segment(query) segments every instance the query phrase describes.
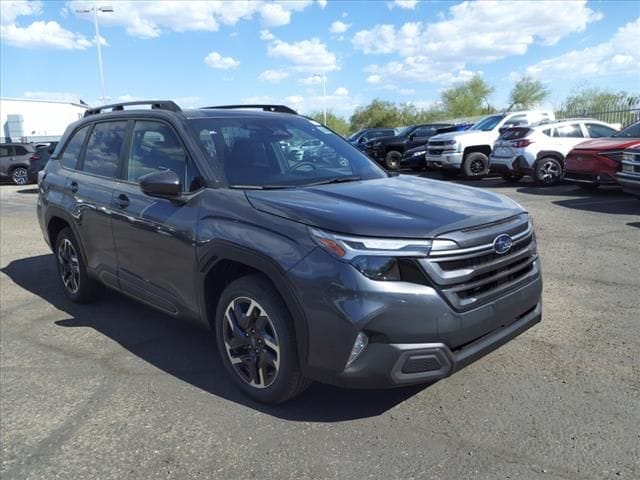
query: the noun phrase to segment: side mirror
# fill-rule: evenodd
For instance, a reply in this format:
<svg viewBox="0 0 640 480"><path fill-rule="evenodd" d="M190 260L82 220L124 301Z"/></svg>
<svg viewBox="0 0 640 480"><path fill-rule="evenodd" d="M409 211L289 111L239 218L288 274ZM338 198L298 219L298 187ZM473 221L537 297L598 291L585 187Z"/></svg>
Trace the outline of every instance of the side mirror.
<svg viewBox="0 0 640 480"><path fill-rule="evenodd" d="M367 138L363 136L358 139L358 143L362 144L366 143L367 139Z"/></svg>
<svg viewBox="0 0 640 480"><path fill-rule="evenodd" d="M150 173L140 177L139 182L142 192L148 195L152 196L170 198L177 198L181 196L182 190L180 180L176 174L176 173L170 170L163 170Z"/></svg>

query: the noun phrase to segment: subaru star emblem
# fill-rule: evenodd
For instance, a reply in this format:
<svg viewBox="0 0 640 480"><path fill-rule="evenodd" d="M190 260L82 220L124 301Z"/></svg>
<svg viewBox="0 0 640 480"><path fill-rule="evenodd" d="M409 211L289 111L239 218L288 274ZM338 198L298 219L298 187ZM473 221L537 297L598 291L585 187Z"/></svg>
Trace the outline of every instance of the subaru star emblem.
<svg viewBox="0 0 640 480"><path fill-rule="evenodd" d="M501 234L494 239L493 246L495 252L499 254L503 254L509 251L513 243L512 238L507 234Z"/></svg>

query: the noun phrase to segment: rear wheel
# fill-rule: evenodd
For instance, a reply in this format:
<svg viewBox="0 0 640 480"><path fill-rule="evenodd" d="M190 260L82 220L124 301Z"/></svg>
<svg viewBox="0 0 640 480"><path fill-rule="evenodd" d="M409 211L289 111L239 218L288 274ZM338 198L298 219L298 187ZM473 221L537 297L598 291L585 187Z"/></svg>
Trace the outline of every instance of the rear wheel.
<svg viewBox="0 0 640 480"><path fill-rule="evenodd" d="M523 177L523 175L522 174L504 173L505 174L501 174L502 179L507 182L512 183L516 183L520 181Z"/></svg>
<svg viewBox="0 0 640 480"><path fill-rule="evenodd" d="M71 229L67 227L60 231L56 241L55 251L58 270L64 291L68 298L77 303L87 303L93 301L96 297L99 291L99 284L89 276L76 239Z"/></svg>
<svg viewBox="0 0 640 480"><path fill-rule="evenodd" d="M396 151L391 151L386 154L384 164L385 162L385 167L389 170L396 170L399 168L402 155Z"/></svg>
<svg viewBox="0 0 640 480"><path fill-rule="evenodd" d="M465 156L463 163L463 170L465 177L470 178L475 178L483 176L487 174L489 170L489 166L488 157L484 154L480 152L471 152Z"/></svg>
<svg viewBox="0 0 640 480"><path fill-rule="evenodd" d="M275 404L283 402L301 393L311 382L302 375L299 365L293 322L286 306L278 293L267 279L257 274L241 278L229 284L221 295L216 312L215 327L218 346L225 367L237 386L247 395L260 402Z"/></svg>
<svg viewBox="0 0 640 480"><path fill-rule="evenodd" d="M563 168L561 163L558 159L551 157L545 157L538 161L534 169L534 181L540 185L553 185L558 183L562 179L563 173Z"/></svg>
<svg viewBox="0 0 640 480"><path fill-rule="evenodd" d="M15 185L26 185L28 182L28 173L27 168L23 167L15 167L11 172L11 179Z"/></svg>

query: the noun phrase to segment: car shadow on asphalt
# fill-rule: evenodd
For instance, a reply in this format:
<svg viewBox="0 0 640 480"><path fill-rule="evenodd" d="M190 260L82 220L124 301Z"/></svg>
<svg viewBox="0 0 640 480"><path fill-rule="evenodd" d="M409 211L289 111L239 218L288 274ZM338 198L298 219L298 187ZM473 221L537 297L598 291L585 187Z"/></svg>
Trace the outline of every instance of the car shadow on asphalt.
<svg viewBox="0 0 640 480"><path fill-rule="evenodd" d="M91 328L108 337L139 358L177 378L207 392L275 417L293 421L326 422L337 422L378 416L423 390L425 385L386 390L351 390L315 383L303 394L282 405L269 406L253 402L236 389L228 377L217 351L217 347L213 333L204 327L185 320L174 318L156 311L107 288L95 303L83 305L75 304L66 298L58 281L56 267L53 255L49 254L15 260L1 270L16 284L41 298L70 317L54 322L51 327L76 328Z"/></svg>
<svg viewBox="0 0 640 480"><path fill-rule="evenodd" d="M33 188L29 188L18 190L17 189L16 193L23 194L37 194L38 192L38 188L36 187L31 187Z"/></svg>

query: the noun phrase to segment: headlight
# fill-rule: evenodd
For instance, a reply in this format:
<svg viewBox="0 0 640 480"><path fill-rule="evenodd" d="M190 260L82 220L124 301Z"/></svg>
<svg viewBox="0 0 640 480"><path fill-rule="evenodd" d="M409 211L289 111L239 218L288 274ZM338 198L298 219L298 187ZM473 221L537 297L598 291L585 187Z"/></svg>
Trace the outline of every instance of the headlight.
<svg viewBox="0 0 640 480"><path fill-rule="evenodd" d="M423 155L427 152L425 150L421 150L421 151L414 152L412 155L412 157L421 156L419 155Z"/></svg>
<svg viewBox="0 0 640 480"><path fill-rule="evenodd" d="M431 249L431 240L425 240L387 239L346 236L309 227L310 236L319 246L339 260L350 263L367 277L376 280L401 280L398 258L403 257L426 257Z"/></svg>

